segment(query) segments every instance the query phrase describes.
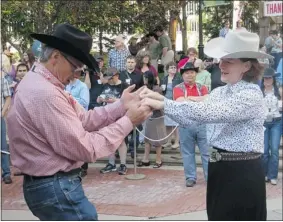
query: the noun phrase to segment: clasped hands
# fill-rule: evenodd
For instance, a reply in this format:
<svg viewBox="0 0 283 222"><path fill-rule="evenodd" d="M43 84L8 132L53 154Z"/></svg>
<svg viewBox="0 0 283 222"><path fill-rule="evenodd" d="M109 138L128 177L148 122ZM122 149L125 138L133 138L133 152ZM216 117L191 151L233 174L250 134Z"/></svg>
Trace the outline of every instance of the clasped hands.
<svg viewBox="0 0 283 222"><path fill-rule="evenodd" d="M146 87L147 86L142 87L136 91L132 92L136 85L132 85L125 89L121 97L121 101L126 111L126 116L128 116L131 121L135 126L141 123L147 119L152 115L153 110L159 110L164 108L164 96L163 96L156 92L154 92Z"/></svg>

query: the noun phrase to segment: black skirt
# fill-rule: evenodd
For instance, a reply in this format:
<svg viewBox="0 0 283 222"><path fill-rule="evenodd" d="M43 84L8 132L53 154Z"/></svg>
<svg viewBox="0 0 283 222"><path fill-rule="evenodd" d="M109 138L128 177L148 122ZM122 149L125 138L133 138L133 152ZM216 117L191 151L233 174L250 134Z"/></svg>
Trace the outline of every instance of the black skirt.
<svg viewBox="0 0 283 222"><path fill-rule="evenodd" d="M244 220L261 221L267 219L266 196L266 188L264 170L262 160L261 158L255 160L210 162L208 168L207 197L207 210L208 220L227 220L240 221Z"/></svg>

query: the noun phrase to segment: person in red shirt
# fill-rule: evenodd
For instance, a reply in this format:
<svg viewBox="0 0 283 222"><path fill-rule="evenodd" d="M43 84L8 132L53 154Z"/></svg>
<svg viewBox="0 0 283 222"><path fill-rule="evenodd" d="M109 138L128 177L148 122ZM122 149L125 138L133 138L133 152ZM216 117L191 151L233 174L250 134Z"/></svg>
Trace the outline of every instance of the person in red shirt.
<svg viewBox="0 0 283 222"><path fill-rule="evenodd" d="M201 154L203 168L205 180L207 180L208 164L209 155L208 146L206 135L206 124L195 124L188 127L179 127L180 144L185 174L186 184L187 187L192 187L196 184L197 176L196 170L195 151L195 145L197 144ZM203 85L196 83L196 76L199 68L194 67L193 63L189 62L180 70L184 82L174 87L173 92L173 96L174 100L182 102L189 100L196 101L196 102L204 100L208 93L208 89Z"/></svg>

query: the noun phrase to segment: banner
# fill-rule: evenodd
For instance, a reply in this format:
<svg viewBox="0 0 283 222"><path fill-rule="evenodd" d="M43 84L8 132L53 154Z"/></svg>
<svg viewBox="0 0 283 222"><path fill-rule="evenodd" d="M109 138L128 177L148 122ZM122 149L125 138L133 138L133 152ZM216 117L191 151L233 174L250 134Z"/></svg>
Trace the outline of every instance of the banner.
<svg viewBox="0 0 283 222"><path fill-rule="evenodd" d="M222 5L230 4L230 3L224 0L211 0L207 1L204 1L204 7L212 7Z"/></svg>
<svg viewBox="0 0 283 222"><path fill-rule="evenodd" d="M264 16L282 16L282 11L283 5L282 1L267 1L269 2L264 2Z"/></svg>

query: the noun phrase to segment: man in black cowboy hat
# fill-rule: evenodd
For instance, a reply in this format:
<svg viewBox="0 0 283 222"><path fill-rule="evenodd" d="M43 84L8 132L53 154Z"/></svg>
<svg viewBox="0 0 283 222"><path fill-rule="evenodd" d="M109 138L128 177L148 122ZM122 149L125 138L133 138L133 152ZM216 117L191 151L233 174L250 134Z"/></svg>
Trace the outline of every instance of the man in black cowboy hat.
<svg viewBox="0 0 283 222"><path fill-rule="evenodd" d="M92 38L87 34L68 24L59 24L53 35L34 34L30 35L44 44L40 63L35 63L17 88L11 108L7 117L7 121L9 126L8 133L10 140L11 159L14 166L24 174L23 191L26 203L33 214L41 220L97 220L97 213L95 208L85 195L82 187L80 173L83 162L93 162L98 158L106 157L114 153L127 135L132 131L134 126L144 121L152 113L148 107L139 105L139 98L137 93L130 93L134 86L126 89L120 99L112 104L86 112L75 100L71 95L63 90L76 71L86 65L91 69L99 71L97 63L89 53L92 46Z"/></svg>

